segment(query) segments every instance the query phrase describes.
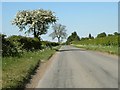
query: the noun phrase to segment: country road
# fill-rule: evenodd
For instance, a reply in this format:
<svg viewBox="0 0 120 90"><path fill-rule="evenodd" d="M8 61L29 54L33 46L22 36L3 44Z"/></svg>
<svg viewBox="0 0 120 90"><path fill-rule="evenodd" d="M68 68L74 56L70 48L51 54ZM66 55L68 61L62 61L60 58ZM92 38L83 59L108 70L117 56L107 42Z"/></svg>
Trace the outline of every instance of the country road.
<svg viewBox="0 0 120 90"><path fill-rule="evenodd" d="M56 53L49 67L46 71L44 75L40 80L36 88L118 88L118 57L98 52L93 51L89 51L77 48L70 46L62 46L59 52Z"/></svg>

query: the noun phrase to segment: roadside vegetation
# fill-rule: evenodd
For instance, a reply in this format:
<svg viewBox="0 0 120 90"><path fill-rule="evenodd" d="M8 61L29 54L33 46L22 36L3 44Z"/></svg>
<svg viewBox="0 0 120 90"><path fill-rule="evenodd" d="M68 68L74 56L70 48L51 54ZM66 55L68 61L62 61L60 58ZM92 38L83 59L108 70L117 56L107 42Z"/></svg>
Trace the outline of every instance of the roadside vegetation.
<svg viewBox="0 0 120 90"><path fill-rule="evenodd" d="M50 26L51 25L56 26L55 22L59 19L56 17L55 13L49 10L39 9L35 10L23 10L18 12L12 22L12 25L14 25L18 27L20 29L18 30L26 33L24 34L31 34L31 37L23 36L19 35L15 35L9 36L2 34L0 34L0 40L2 40L2 59L0 59L2 63L2 89L5 89L10 88L11 90L19 88L24 88L26 83L28 83L30 79L32 74L34 74L35 71L41 62L42 60L47 61L60 47L60 45L63 38L64 40L63 35L65 38L66 34L66 26L62 25L58 33L57 32L58 36L62 39L59 39L59 42L55 42L45 41L42 40L41 35L45 34L47 33ZM56 39L56 34L55 37ZM52 36L54 36L53 34ZM53 29L54 31L54 28Z"/></svg>
<svg viewBox="0 0 120 90"><path fill-rule="evenodd" d="M21 87L19 88L24 88L25 84L28 83L29 80L31 75L34 74L35 71L38 66L41 62L41 60L48 60L56 51L56 50L60 48L60 47L58 43L45 41L39 42L40 41L35 42L34 40L32 41L30 40L33 40L29 37L16 36L12 36L7 38L2 38L4 42L2 43L3 47L3 51L2 66L2 88L16 88ZM21 44L21 38L23 42ZM3 36L5 36L4 34Z"/></svg>
<svg viewBox="0 0 120 90"><path fill-rule="evenodd" d="M84 48L90 50L95 50L105 52L109 52L107 53L113 54L120 55L119 49L120 45L120 34L116 32L113 34L108 34L108 35L104 32L99 34L98 33L97 37L94 38L90 33L88 37L80 38L82 39L75 41L77 40L71 40L69 43L69 39L68 37L67 43L80 48Z"/></svg>
<svg viewBox="0 0 120 90"><path fill-rule="evenodd" d="M41 60L48 60L55 52L55 50L47 49L43 50L41 50L34 52L26 52L21 56L23 57L4 57L2 60L2 71L3 69L2 74L3 74L2 78L3 80L2 87L5 88L24 88L25 84L28 83L30 78L33 73L34 75L34 73L36 69L39 65L41 62Z"/></svg>
<svg viewBox="0 0 120 90"><path fill-rule="evenodd" d="M97 51L106 52L110 54L114 54L118 55L119 54L120 56L120 53L118 51L118 47L116 46L102 46L98 45L100 46L96 45L84 45L74 44L72 45L79 48L83 48L87 50L93 50Z"/></svg>

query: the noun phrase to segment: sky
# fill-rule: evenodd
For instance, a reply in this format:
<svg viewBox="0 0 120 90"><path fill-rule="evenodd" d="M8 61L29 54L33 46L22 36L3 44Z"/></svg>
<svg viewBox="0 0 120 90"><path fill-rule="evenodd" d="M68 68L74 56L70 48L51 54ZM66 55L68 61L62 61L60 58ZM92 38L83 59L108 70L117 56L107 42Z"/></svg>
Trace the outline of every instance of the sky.
<svg viewBox="0 0 120 90"><path fill-rule="evenodd" d="M37 1L44 2L119 2L119 0L0 0L3 2L39 2Z"/></svg>
<svg viewBox="0 0 120 90"><path fill-rule="evenodd" d="M3 2L2 5L2 33L3 33L9 36L12 35L25 35L24 32L19 32L19 28L18 28L10 23L15 17L16 13L20 10L31 10L38 9L43 8L41 9L49 10L53 11L58 18L58 23L62 23L61 24L66 26L68 37L72 32L76 31L80 37L87 37L90 32L95 38L98 33L105 32L108 34L109 33L113 33L116 31L118 31L118 3L116 2ZM46 35L42 35L42 39L52 41L51 37L49 37L49 35L52 31L52 28L50 28L49 30L48 28L48 33ZM54 41L56 41L55 39Z"/></svg>

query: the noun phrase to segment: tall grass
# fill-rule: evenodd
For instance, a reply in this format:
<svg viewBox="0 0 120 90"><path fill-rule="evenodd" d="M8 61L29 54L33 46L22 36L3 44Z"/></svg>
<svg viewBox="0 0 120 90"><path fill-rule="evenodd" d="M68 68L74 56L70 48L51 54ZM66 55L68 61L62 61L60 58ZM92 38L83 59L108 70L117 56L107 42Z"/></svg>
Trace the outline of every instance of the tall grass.
<svg viewBox="0 0 120 90"><path fill-rule="evenodd" d="M33 52L26 52L21 56L23 57L4 57L2 60L2 80L3 80L2 84L2 88L15 88L22 87L22 89L29 80L30 76L33 72L34 72L36 68L39 64L41 60L49 60L47 59L51 57L51 54L52 56L55 52L55 50L51 49L53 50L49 49L45 49L45 50Z"/></svg>
<svg viewBox="0 0 120 90"><path fill-rule="evenodd" d="M94 50L104 52L108 52L106 53L113 54L120 55L120 53L118 49L118 46L109 46L95 45L83 45L77 44L73 44L73 46L75 46L79 48L84 48L88 50Z"/></svg>

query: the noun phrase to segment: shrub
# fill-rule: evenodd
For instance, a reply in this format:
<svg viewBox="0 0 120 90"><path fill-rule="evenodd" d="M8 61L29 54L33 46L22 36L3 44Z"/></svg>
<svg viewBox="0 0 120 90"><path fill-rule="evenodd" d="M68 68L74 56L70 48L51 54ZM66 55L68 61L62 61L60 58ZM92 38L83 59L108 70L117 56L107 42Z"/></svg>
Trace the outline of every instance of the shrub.
<svg viewBox="0 0 120 90"><path fill-rule="evenodd" d="M37 41L37 38L24 37L20 37L17 42L19 43L19 48L20 46L22 50L33 51L34 50L41 49L41 43L38 39Z"/></svg>
<svg viewBox="0 0 120 90"><path fill-rule="evenodd" d="M14 35L7 38L6 37L5 39L6 35L1 34L2 42L2 56L17 56L21 54L19 53L23 53L24 50L29 51L37 50L38 49L42 49L41 46L41 42L36 38L32 38L28 37L18 36Z"/></svg>
<svg viewBox="0 0 120 90"><path fill-rule="evenodd" d="M11 42L5 38L7 36L2 34L0 35L2 38L2 54L3 58L5 56L16 56L17 55L18 57L19 54L17 49L15 45Z"/></svg>
<svg viewBox="0 0 120 90"><path fill-rule="evenodd" d="M42 46L45 48L49 47L50 48L55 47L53 46L58 46L59 44L59 43L47 41L42 41Z"/></svg>

